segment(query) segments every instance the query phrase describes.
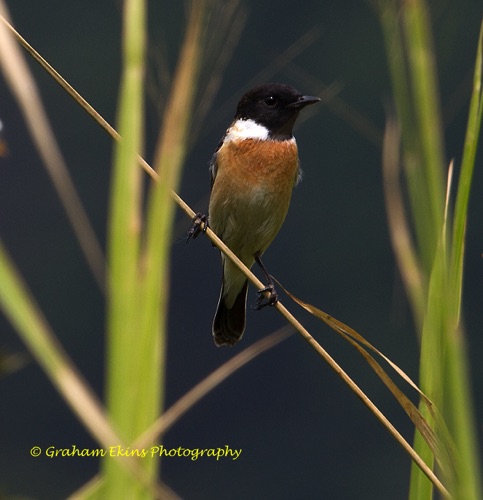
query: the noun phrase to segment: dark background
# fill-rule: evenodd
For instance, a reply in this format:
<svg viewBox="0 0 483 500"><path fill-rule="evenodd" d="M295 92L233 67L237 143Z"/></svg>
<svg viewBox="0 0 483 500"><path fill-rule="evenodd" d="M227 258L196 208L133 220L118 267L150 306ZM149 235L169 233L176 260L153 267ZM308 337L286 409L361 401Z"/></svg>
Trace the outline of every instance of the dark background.
<svg viewBox="0 0 483 500"><path fill-rule="evenodd" d="M249 498L406 499L411 461L362 404L299 336L295 336L247 365L201 401L166 436L164 446L198 448L228 446L244 449L238 461L205 459L165 459L162 478L184 499ZM365 127L359 130L330 103L314 106L295 130L304 172L304 182L296 188L286 224L264 258L268 268L288 289L357 329L412 376L417 377L418 355L417 339L390 245L383 197L380 146ZM247 0L248 22L226 72L209 118L201 126L185 167L180 193L195 210L206 211L209 189L208 160L232 117L238 98L267 66L307 31L316 28L318 36L312 45L268 79L290 83L306 94L319 93L324 85L336 84L338 101L357 111L383 133L384 105L391 96L379 20L368 2ZM29 137L18 108L4 82L0 78L0 113L10 154L0 160L0 234L59 339L90 383L102 395L104 364L104 300L86 266L58 200ZM41 499L64 498L97 473L96 459L30 458L30 447L97 447L33 361L23 369L0 379L0 495L18 495ZM121 10L119 1L21 0L9 4L16 27L107 120L114 124L120 67ZM172 250L171 297L167 384L167 406L242 348L285 324L275 310L248 311L248 326L243 342L233 349L216 349L211 338L211 323L219 292L219 257L206 239L184 245L184 233L190 221L179 212ZM62 151L99 238L104 243L112 142L99 128L35 63L31 64ZM445 124L447 158L461 159L469 90L481 13L479 0L435 1L431 5ZM483 419L482 310L483 249L482 214L483 176L481 154L476 166L469 216L464 305L480 443ZM282 298L342 366L358 381L409 441L413 440L410 423L361 359L331 331ZM159 91L152 76L161 70L157 56L161 39L172 69L184 29L183 2L162 6L150 1L149 96ZM0 349L8 353L26 351L10 325L0 316ZM158 124L157 103L150 96L147 102L147 158L151 157ZM249 303L256 298L250 290Z"/></svg>

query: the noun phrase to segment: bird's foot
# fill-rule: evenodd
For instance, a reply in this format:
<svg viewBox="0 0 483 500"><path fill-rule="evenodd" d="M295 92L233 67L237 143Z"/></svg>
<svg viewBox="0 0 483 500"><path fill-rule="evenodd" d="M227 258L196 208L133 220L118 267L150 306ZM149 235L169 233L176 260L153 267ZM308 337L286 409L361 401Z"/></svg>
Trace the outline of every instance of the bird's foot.
<svg viewBox="0 0 483 500"><path fill-rule="evenodd" d="M199 234L202 233L204 234L209 226L208 218L205 214L197 213L192 221L193 223L191 227L188 232L186 243L191 239L196 239Z"/></svg>
<svg viewBox="0 0 483 500"><path fill-rule="evenodd" d="M272 282L264 288L257 291L258 297L256 304L254 307L255 310L259 310L267 306L274 306L278 301L278 295ZM269 295L268 297L264 294L269 291Z"/></svg>

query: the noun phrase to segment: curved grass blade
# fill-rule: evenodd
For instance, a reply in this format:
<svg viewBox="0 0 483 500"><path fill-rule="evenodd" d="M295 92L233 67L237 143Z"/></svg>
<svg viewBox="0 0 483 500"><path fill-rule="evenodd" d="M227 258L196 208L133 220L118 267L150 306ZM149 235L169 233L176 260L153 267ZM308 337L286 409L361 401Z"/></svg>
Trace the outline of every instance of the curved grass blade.
<svg viewBox="0 0 483 500"><path fill-rule="evenodd" d="M374 371L381 380L388 388L424 438L436 458L440 464L448 463L440 457L443 452L433 431L418 409L397 386L381 366L369 353L365 348L369 349L379 356L409 385L420 395L433 415L436 412L433 404L429 399L403 370L352 328L330 315L310 304L298 298L286 289L276 280L277 282L292 300L302 307L311 314L321 320L340 335L352 345L353 345Z"/></svg>

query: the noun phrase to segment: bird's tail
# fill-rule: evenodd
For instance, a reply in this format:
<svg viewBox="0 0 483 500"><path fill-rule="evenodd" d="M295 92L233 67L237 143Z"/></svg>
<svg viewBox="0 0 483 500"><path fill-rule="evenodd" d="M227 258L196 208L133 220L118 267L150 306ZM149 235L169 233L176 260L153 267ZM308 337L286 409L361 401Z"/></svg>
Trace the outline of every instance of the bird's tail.
<svg viewBox="0 0 483 500"><path fill-rule="evenodd" d="M224 292L225 287L223 279L220 296L217 309L213 323L213 335L214 341L217 346L227 345L232 346L238 342L243 335L245 329L246 313L246 302L248 286L248 281L245 280L243 286L230 307L228 307L227 301L227 297Z"/></svg>

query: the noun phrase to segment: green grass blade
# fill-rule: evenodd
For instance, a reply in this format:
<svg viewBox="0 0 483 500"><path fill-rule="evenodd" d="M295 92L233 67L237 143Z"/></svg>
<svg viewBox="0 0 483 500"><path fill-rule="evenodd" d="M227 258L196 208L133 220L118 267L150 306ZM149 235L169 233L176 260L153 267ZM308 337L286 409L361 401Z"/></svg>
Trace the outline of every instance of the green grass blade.
<svg viewBox="0 0 483 500"><path fill-rule="evenodd" d="M480 498L481 494L474 421L469 386L469 372L460 320L465 232L468 203L482 114L481 72L482 61L481 34L478 48L473 90L463 157L453 218L445 197L445 172L442 123L438 102L438 89L427 8L423 0L413 0L409 2L385 1L377 3L384 33L398 119L402 137L402 151L412 219L415 231L417 256L421 266L421 272L428 284L423 294L413 294L408 288L416 321L421 329L420 388L434 401L442 416L443 422L433 422L442 447L446 447L451 456L442 467L445 483L455 498L467 500ZM411 476L410 499L432 499L432 486L417 468L413 467ZM421 438L416 433L414 448L429 466L433 463L433 456ZM431 422L431 417L422 405L421 412Z"/></svg>
<svg viewBox="0 0 483 500"><path fill-rule="evenodd" d="M108 313L107 322L108 334L107 357L107 403L110 415L125 442L131 442L143 429L145 394L149 392L156 403L158 396L152 389L158 389L158 382L140 379L144 350L137 340L142 333L139 328L139 311L141 306L139 298L138 270L141 230L141 173L137 160L137 154L142 151L143 131L143 97L146 17L144 1L126 0L124 4L123 63L118 110L118 130L122 138L116 145L111 187L111 194L108 235ZM103 498L149 498L136 483L117 463L107 457L103 462L103 470L106 476ZM141 395L138 388L145 383L148 387ZM149 461L144 461L143 466L149 466Z"/></svg>
<svg viewBox="0 0 483 500"><path fill-rule="evenodd" d="M419 386L435 403L437 408L441 409L442 399L442 366L443 352L442 347L445 327L444 316L442 311L445 307L447 285L445 279L445 249L443 243L437 250L430 278L426 302L427 306L422 328L421 343ZM421 473L419 469L411 465L410 499L432 499L432 486ZM429 466L434 466L434 458L430 449L419 434L415 433L413 447ZM420 410L423 416L434 427L434 419L425 404L420 404Z"/></svg>
<svg viewBox="0 0 483 500"><path fill-rule="evenodd" d="M469 368L466 356L466 346L465 337L460 321L463 280L463 266L468 205L483 112L482 76L483 53L483 23L482 23L477 51L471 100L461 168L455 206L452 239L452 249L450 273L451 308L448 313L448 320L450 327L448 334L446 390L446 414L449 427L459 453L455 463L455 481L452 489L455 499L478 499L483 497L481 469L476 442L478 442L472 402L471 398Z"/></svg>
<svg viewBox="0 0 483 500"><path fill-rule="evenodd" d="M473 83L473 90L470 105L460 176L458 182L458 190L455 203L452 248L452 268L453 272L452 281L455 283L462 283L464 245L469 197L474 168L483 112L482 70L483 62L482 50L483 40L483 22L479 38L475 67ZM459 317L459 309L455 314Z"/></svg>
<svg viewBox="0 0 483 500"><path fill-rule="evenodd" d="M443 139L438 100L434 92L436 79L434 62L429 37L430 29L424 4L418 0L407 4L402 9L399 1L383 0L376 3L384 36L396 110L402 137L402 155L412 216L416 237L415 246L421 259L421 270L427 285L436 247L440 236L439 228L442 220L444 204L443 149ZM413 303L413 309L419 307Z"/></svg>
<svg viewBox="0 0 483 500"><path fill-rule="evenodd" d="M386 203L393 244L416 322L420 326L423 322L425 306L424 296L427 292L427 277L422 268L418 251L419 246L413 240L409 226L409 218L404 213L404 205L400 179L400 135L403 136L404 149L402 153L405 169L404 171L409 188L409 198L413 214L423 211L426 196L417 187L422 184L422 175L418 165L421 156L417 137L413 132L416 128L412 111L412 103L409 87L402 31L399 20L399 11L395 2L383 0L377 5L386 46L388 63L395 102L397 120L389 111L384 139L383 158ZM416 242L420 242L428 231L429 221L425 215L415 226Z"/></svg>
<svg viewBox="0 0 483 500"><path fill-rule="evenodd" d="M423 269L430 270L433 264L434 254L441 234L440 230L443 218L444 204L444 160L442 122L440 117L439 100L436 72L436 66L433 54L431 36L431 29L427 11L424 1L420 0L415 0L405 4L402 10L402 20L405 45L409 69L408 75L412 93L414 120L416 127L413 132L417 136L413 139L418 142L421 155L420 163L417 167L421 173L421 185L412 187L427 197L425 203L424 212L414 217L416 221L420 218L428 216L428 221L426 225L427 232L421 236L422 240L419 245L423 264Z"/></svg>

